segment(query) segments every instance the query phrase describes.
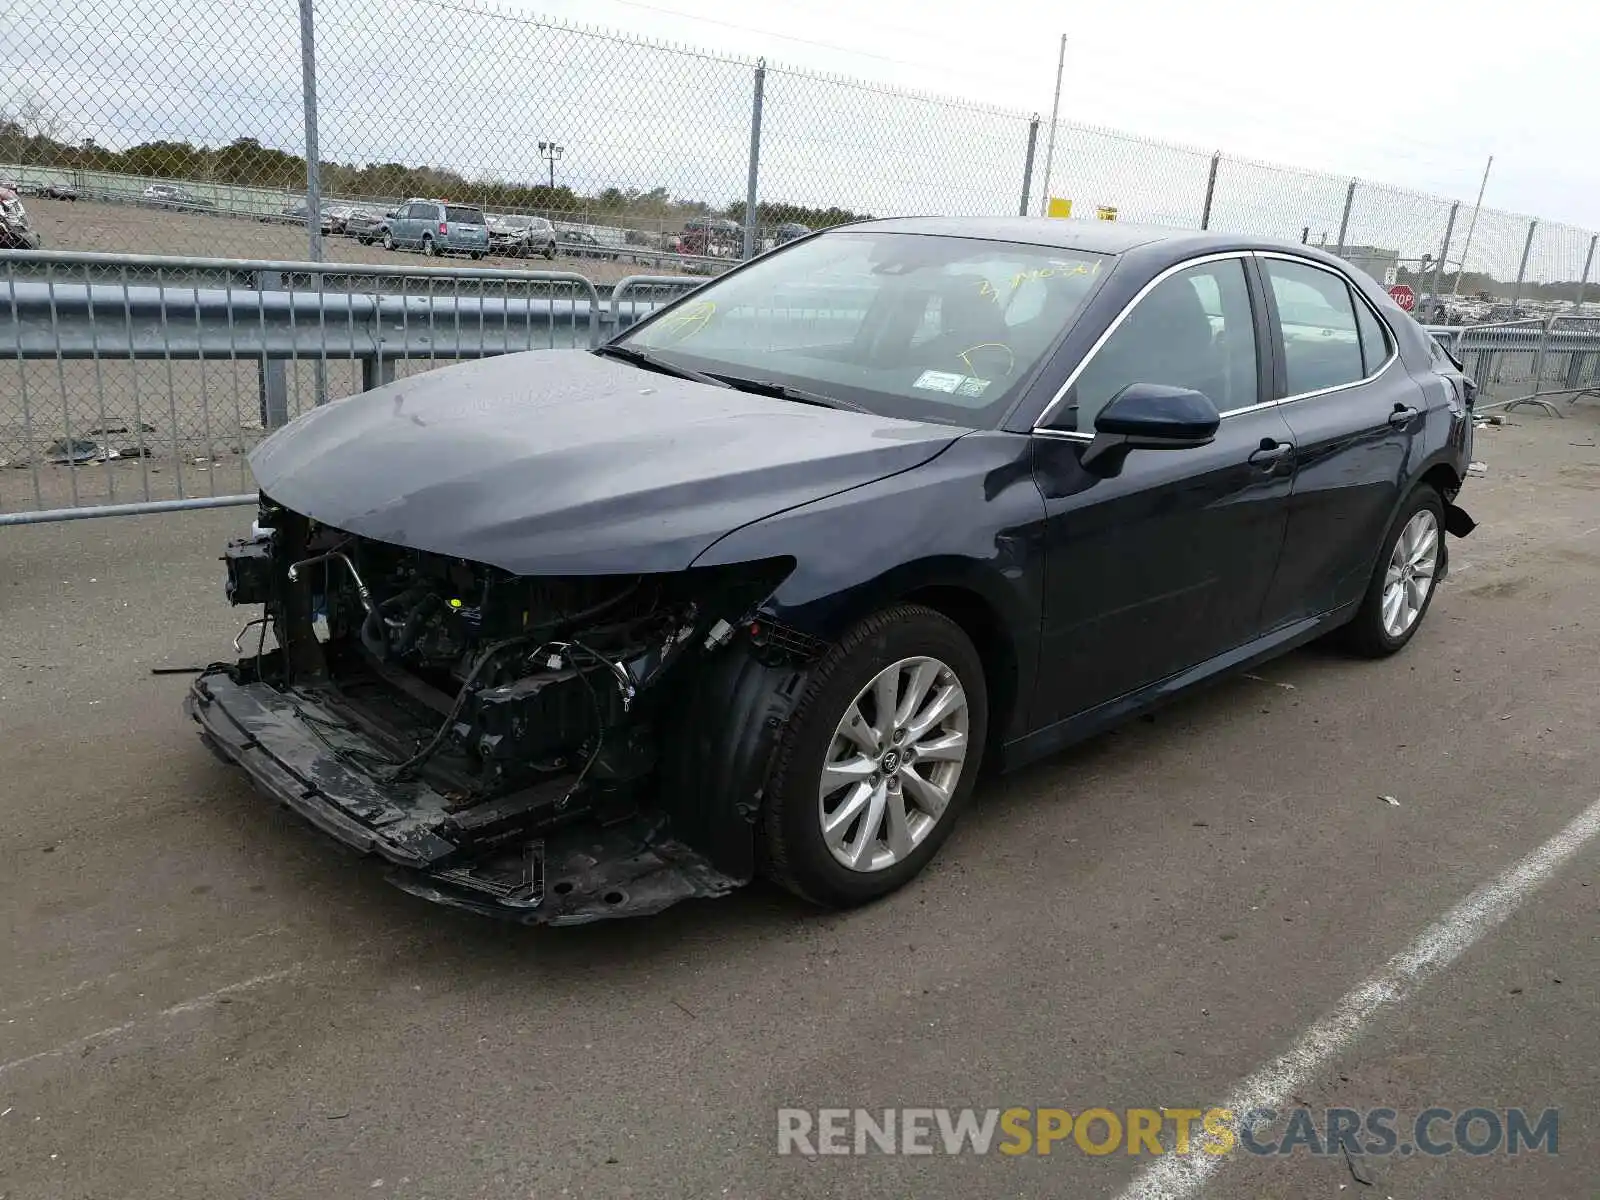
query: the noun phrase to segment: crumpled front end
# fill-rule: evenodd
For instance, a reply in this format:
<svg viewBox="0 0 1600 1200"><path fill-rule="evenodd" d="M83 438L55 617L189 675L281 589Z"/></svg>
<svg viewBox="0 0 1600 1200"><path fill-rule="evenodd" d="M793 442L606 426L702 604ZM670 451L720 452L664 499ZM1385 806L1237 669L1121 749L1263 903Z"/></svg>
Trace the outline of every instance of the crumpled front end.
<svg viewBox="0 0 1600 1200"><path fill-rule="evenodd" d="M780 560L653 576L519 577L493 567L362 538L326 527L265 500L254 536L227 547L228 595L235 604L263 606L241 637L244 657L199 675L185 705L214 753L245 771L259 789L352 849L387 861L399 886L435 901L531 923L574 923L653 912L685 898L719 896L749 879L751 856L736 849L749 839L772 740L811 647L750 619L792 565Z"/></svg>

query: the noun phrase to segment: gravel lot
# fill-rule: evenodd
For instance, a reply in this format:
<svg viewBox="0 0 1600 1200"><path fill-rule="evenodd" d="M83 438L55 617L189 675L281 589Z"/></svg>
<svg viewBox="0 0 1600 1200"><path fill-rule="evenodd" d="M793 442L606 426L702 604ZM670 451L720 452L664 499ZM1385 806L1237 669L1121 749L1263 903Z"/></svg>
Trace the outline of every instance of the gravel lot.
<svg viewBox="0 0 1600 1200"><path fill-rule="evenodd" d="M1283 1051L1442 915L1596 803L1600 780L1600 406L1581 405L1560 421L1529 412L1478 437L1489 470L1462 497L1482 527L1453 549L1453 572L1415 641L1395 660L1358 664L1314 646L987 788L928 875L882 904L822 915L764 886L648 919L568 930L524 930L448 913L405 895L273 806L203 750L177 706L189 680L149 672L224 657L241 617L222 602L217 551L247 515L238 510L0 530L0 799L6 818L0 897L7 942L0 978L0 1196L22 1198L651 1197L1118 1196L1141 1160L1059 1146L1052 1156L795 1158L775 1154L778 1106L1029 1105L1208 1108ZM1413 990L1380 993L1376 1010L1288 1072L1284 1106L1560 1108L1560 1155L1229 1158L1211 1179L1208 1196L1587 1196L1599 1174L1600 845L1582 841L1514 913Z"/></svg>

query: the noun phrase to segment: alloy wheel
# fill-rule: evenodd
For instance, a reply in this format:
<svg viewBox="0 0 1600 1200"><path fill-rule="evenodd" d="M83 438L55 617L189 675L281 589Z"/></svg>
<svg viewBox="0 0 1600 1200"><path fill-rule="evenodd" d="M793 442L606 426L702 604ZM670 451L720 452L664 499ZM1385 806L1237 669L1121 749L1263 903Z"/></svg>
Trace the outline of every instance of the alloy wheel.
<svg viewBox="0 0 1600 1200"><path fill-rule="evenodd" d="M1384 630L1390 638L1400 638L1410 630L1419 617L1434 584L1439 556L1439 523L1432 509L1418 509L1406 524L1395 544L1385 574L1381 613Z"/></svg>
<svg viewBox="0 0 1600 1200"><path fill-rule="evenodd" d="M968 750L968 700L958 676L947 664L929 656L900 659L876 675L845 710L830 740L819 785L819 815L824 842L837 862L856 872L884 871L907 858L938 825L959 783Z"/></svg>

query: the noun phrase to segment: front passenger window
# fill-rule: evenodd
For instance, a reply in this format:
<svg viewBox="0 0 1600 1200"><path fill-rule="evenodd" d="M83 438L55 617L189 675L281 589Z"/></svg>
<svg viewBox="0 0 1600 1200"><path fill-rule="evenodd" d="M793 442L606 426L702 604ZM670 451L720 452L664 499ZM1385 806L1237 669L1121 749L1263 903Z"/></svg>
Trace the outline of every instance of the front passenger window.
<svg viewBox="0 0 1600 1200"><path fill-rule="evenodd" d="M1221 412L1252 406L1259 401L1255 329L1243 262L1237 257L1198 265L1168 277L1141 299L1081 371L1067 398L1068 406L1051 425L1092 434L1096 416L1115 395L1134 382L1188 388L1205 394Z"/></svg>

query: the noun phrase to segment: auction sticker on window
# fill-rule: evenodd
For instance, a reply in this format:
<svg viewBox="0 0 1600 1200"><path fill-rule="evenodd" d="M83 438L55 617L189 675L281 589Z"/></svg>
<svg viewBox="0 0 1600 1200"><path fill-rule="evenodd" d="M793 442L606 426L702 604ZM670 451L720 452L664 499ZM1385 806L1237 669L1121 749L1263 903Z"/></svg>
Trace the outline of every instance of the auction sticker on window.
<svg viewBox="0 0 1600 1200"><path fill-rule="evenodd" d="M957 373L926 370L913 383L914 388L954 394L967 377Z"/></svg>

